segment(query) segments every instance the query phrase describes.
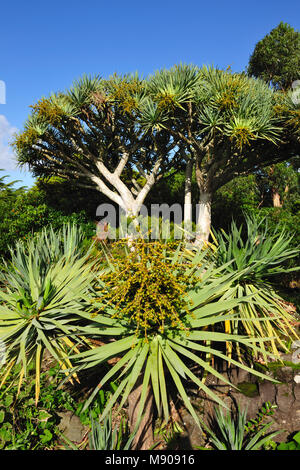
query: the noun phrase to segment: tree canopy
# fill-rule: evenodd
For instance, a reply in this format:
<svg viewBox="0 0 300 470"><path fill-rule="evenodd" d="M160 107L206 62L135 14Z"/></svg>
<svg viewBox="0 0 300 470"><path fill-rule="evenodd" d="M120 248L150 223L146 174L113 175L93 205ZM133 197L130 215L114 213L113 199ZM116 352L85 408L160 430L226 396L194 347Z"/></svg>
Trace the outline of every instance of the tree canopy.
<svg viewBox="0 0 300 470"><path fill-rule="evenodd" d="M176 66L171 69L158 72L150 79L150 88L153 100L160 113L157 114L155 125L167 130L184 152L185 156L195 162L196 176L200 194L198 223L200 238L208 238L210 226L210 206L212 197L216 190L237 176L246 175L258 168L284 160L299 153L299 107L292 102L290 95L276 92L261 80L248 77L244 74L221 70L211 67L202 67Z"/></svg>
<svg viewBox="0 0 300 470"><path fill-rule="evenodd" d="M277 27L256 44L255 48L249 60L248 73L250 76L259 77L277 89L287 89L291 87L292 83L300 78L300 32L295 30L289 24L281 22Z"/></svg>
<svg viewBox="0 0 300 470"><path fill-rule="evenodd" d="M156 180L172 167L171 161L175 156L173 139L162 129L153 129L151 133L143 125L143 117L149 109L146 93L145 82L135 75L121 77L116 75L107 80L96 77L84 77L78 81L66 92L53 94L48 98L43 98L32 106L32 112L25 124L24 129L16 138L14 142L20 165L27 163L36 176L46 177L55 175L67 179L76 180L80 186L97 189L118 205L129 215L136 215L146 196ZM142 187L136 180L137 170L143 181Z"/></svg>
<svg viewBox="0 0 300 470"><path fill-rule="evenodd" d="M298 98L297 81L300 75L300 33L296 31L289 25L282 22L260 41L257 44L249 60L248 73L253 76L260 78L273 88L284 91L292 87L295 94L292 99ZM285 163L274 165L264 168L263 172L265 176L259 175L260 180L270 187L274 207L281 207L287 200L288 192L294 188L297 177L297 160L299 160L299 156L291 155L291 159Z"/></svg>

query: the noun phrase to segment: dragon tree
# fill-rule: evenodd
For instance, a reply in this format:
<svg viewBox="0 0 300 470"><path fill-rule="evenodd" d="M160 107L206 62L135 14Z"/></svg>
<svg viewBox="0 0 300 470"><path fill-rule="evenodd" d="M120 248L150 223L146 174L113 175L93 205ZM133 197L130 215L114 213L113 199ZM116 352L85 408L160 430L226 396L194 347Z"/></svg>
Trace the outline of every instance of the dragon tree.
<svg viewBox="0 0 300 470"><path fill-rule="evenodd" d="M194 167L199 191L199 199L197 219L197 239L208 240L211 226L211 204L216 191L237 176L247 175L255 170L287 159L299 154L300 148L299 144L300 112L298 101L292 99L292 91L275 91L260 79L251 78L242 73L234 73L229 69L225 71L212 67L198 68L194 66L180 65L167 70L157 71L148 81L149 93L153 102L153 107L157 108L156 121L150 124L166 131L172 136L185 159L187 171L186 178L186 201L190 201L190 190L191 172ZM190 217L188 213L186 220Z"/></svg>

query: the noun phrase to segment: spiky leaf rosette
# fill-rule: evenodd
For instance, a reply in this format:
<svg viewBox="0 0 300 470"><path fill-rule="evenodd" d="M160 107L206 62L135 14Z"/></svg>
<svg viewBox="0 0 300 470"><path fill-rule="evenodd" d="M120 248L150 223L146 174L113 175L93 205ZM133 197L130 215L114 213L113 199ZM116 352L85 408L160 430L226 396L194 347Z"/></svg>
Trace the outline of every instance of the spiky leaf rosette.
<svg viewBox="0 0 300 470"><path fill-rule="evenodd" d="M277 275L292 271L298 268L289 268L285 266L286 261L299 255L299 249L290 248L293 236L288 234L283 230L271 231L268 227L265 219L258 221L254 216L246 216L245 233L243 233L243 224L238 228L233 220L229 234L224 231L214 233L218 248L215 253L217 267L226 264L226 271L239 274L230 288L223 296L224 300L242 297L246 295L253 295L252 300L248 303L239 305L241 320L238 324L234 320L226 323L225 327L226 331L238 331L257 338L268 336L272 338L269 343L273 354L279 355L278 347L287 350L283 339L298 338L294 326L295 318L286 307L283 299L276 292L272 284L272 278Z"/></svg>
<svg viewBox="0 0 300 470"><path fill-rule="evenodd" d="M232 417L230 412L224 414L221 408L215 407L215 420L214 427L217 431L208 430L208 434L210 435L210 441L216 450L260 450L267 441L269 441L282 432L281 430L266 434L273 423L272 421L261 425L253 433L247 432L247 409L241 410L238 406L235 418Z"/></svg>
<svg viewBox="0 0 300 470"><path fill-rule="evenodd" d="M122 408L140 377L142 377L142 390L139 406L139 415L143 413L148 387L151 385L158 412L168 421L169 415L168 380L173 381L185 405L200 426L200 421L189 399L185 387L187 381L191 381L211 398L222 405L222 400L192 370L191 363L210 373L223 382L230 383L204 359L208 353L227 362L228 358L222 351L221 345L229 341L238 342L251 349L259 350L253 338L213 331L213 326L233 317L228 312L247 299L240 298L227 301L219 301L231 284L234 275L230 274L217 276L219 270L207 263L205 251L195 254L188 263L179 244L175 251L158 243L146 245L143 241L133 241L133 253L124 245L125 258L120 257L120 249L116 260L110 252L106 267L99 275L100 296L95 305L99 309L88 332L95 338L107 338L105 345L81 353L73 357L78 369L87 369L101 364L112 358L117 358L115 365L103 376L85 404L87 408L96 394L109 380L118 379L118 387L107 404L102 416L103 419L120 398L119 409ZM232 359L231 363L240 367L261 377L265 376Z"/></svg>
<svg viewBox="0 0 300 470"><path fill-rule="evenodd" d="M2 379L1 386L6 379L12 367L16 364L20 364L19 383L20 388L23 378L27 376L29 366L33 365L35 369L36 387L36 402L38 401L40 388L40 373L43 354L46 349L59 364L69 377L68 369L72 366L68 356L70 350L77 351L76 346L80 333L80 327L86 323L85 318L81 316L89 305L89 290L94 278L92 266L96 261L89 260L89 252L83 253L78 243L82 240L82 233L76 226L65 226L61 231L55 232L50 228L45 230L26 242L18 242L11 252L11 260L6 263L3 275L5 286L0 292L0 338L5 347L6 361L1 370Z"/></svg>

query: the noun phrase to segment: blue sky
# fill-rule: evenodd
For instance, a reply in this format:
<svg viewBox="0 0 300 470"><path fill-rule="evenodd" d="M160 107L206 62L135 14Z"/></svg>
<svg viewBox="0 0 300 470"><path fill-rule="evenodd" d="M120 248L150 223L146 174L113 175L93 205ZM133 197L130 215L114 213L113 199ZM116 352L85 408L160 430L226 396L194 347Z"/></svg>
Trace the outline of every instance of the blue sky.
<svg viewBox="0 0 300 470"><path fill-rule="evenodd" d="M0 104L0 168L5 168L8 180L21 179L21 184L30 186L34 180L28 172L15 170L12 152L8 144L14 132L21 129L32 105L40 98L53 91L64 90L83 74L98 74L106 78L114 72L123 73L136 71L145 76L160 68L172 66L176 63L211 64L224 68L230 65L236 71L244 70L256 43L283 20L300 31L300 4L293 0L280 1L274 0L245 2L237 1L158 0L146 1L129 0L125 1L113 0L58 1L44 2L27 0L1 3L1 22L0 32L1 42L0 80L6 84L6 104Z"/></svg>

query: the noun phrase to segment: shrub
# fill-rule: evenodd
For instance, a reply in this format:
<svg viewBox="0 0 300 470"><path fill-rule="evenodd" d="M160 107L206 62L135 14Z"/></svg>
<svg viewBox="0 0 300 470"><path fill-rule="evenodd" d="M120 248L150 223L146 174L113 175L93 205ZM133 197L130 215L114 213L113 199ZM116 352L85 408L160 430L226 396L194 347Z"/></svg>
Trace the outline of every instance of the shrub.
<svg viewBox="0 0 300 470"><path fill-rule="evenodd" d="M51 449L55 447L57 443L58 435L57 426L60 419L56 412L63 410L75 410L75 404L73 399L69 393L65 391L56 389L58 384L49 382L50 371L46 374L41 374L41 381L42 385L38 407L35 403L35 381L30 377L25 381L20 389L16 379L19 372L20 366L13 368L11 382L0 390L0 450L42 450Z"/></svg>
<svg viewBox="0 0 300 470"><path fill-rule="evenodd" d="M17 240L24 239L28 239L35 233L41 231L44 227L51 226L56 230L61 229L63 225L68 223L80 225L87 238L91 238L95 233L95 225L83 210L75 212L67 212L49 205L42 192L35 187L27 191L23 188L15 189L11 185L3 189L0 185L0 211L1 215L0 226L0 256L9 257L9 247L14 245Z"/></svg>

